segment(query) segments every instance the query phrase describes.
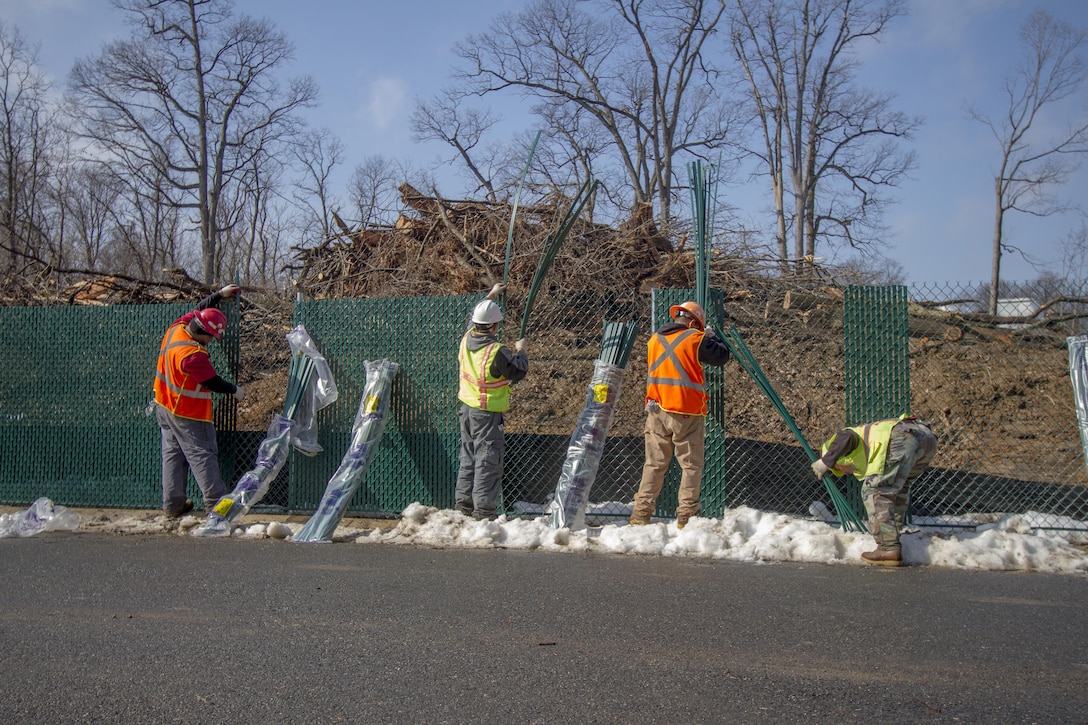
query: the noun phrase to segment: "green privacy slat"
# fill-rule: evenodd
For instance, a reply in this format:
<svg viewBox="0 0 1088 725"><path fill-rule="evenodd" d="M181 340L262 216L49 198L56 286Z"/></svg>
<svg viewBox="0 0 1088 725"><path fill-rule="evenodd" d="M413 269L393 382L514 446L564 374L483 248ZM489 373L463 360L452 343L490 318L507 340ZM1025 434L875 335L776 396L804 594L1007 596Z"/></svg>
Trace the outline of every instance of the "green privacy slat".
<svg viewBox="0 0 1088 725"><path fill-rule="evenodd" d="M908 287L897 286L850 286L844 289L844 355L846 420L849 426L880 419L893 418L910 411L909 349L908 342Z"/></svg>

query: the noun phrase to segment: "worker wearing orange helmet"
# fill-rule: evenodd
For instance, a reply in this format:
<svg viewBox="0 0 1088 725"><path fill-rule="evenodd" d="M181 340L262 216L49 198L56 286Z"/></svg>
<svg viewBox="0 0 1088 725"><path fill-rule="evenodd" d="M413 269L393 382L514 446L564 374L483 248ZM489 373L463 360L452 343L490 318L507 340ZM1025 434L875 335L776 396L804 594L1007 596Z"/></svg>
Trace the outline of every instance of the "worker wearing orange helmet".
<svg viewBox="0 0 1088 725"><path fill-rule="evenodd" d="M692 300L669 308L672 321L655 332L648 341L648 371L646 395L645 463L629 522L632 526L649 524L668 469L674 454L682 471L678 495L677 526L682 529L700 510L700 496L705 444L705 418L708 408L703 365L722 366L730 359L730 351L726 344L711 332L705 332L705 315L701 306Z"/></svg>
<svg viewBox="0 0 1088 725"><path fill-rule="evenodd" d="M205 511L211 511L226 491L218 466L216 433L212 420L212 393L231 395L238 401L244 399L242 388L220 377L211 362L205 345L220 338L226 326L226 315L217 307L221 301L233 299L241 288L229 284L201 301L196 308L175 320L166 331L161 345L154 384L156 416L161 432L163 511L175 519L193 509L193 501L186 497L187 478L190 470L203 494Z"/></svg>
<svg viewBox="0 0 1088 725"><path fill-rule="evenodd" d="M459 455L459 468L455 492L455 509L478 520L496 519L503 471L504 437L504 415L509 407L510 384L524 378L528 371L527 342L524 338L517 340L513 352L499 341L499 327L504 318L502 310L494 300L506 290L506 284L494 284L485 298L475 306L468 328L461 340L458 353L460 377L458 397L462 404L459 411L460 444Z"/></svg>

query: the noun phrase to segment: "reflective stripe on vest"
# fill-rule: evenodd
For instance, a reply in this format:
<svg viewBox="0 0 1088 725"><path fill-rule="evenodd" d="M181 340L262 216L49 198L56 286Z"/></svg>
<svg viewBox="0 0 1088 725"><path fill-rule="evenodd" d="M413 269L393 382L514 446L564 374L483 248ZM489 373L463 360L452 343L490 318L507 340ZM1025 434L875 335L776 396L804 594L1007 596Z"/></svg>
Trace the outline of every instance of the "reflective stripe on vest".
<svg viewBox="0 0 1088 725"><path fill-rule="evenodd" d="M898 418L879 421L848 428L857 434L860 440L856 447L836 461L833 472L840 474L849 473L860 479L883 473L892 431L897 424L910 416L904 415ZM826 453L835 439L834 436L822 445L822 453Z"/></svg>
<svg viewBox="0 0 1088 725"><path fill-rule="evenodd" d="M194 354L206 353L204 347L190 335L186 324L175 324L170 327L164 336L158 359L154 389L156 401L174 415L189 419L211 422L212 418L212 393L182 370L181 366L184 359Z"/></svg>
<svg viewBox="0 0 1088 725"><path fill-rule="evenodd" d="M698 359L698 352L704 333L691 328L667 335L656 333L650 337L648 344L648 361L647 398L657 401L663 409L676 413L706 416L708 409L708 398L705 388L705 378L703 368Z"/></svg>
<svg viewBox="0 0 1088 725"><path fill-rule="evenodd" d="M459 399L468 406L492 412L506 412L509 407L509 382L506 378L491 376L490 369L493 358L501 346L498 341L476 351L469 351L467 345L470 333L466 333L461 342L458 356L460 371Z"/></svg>

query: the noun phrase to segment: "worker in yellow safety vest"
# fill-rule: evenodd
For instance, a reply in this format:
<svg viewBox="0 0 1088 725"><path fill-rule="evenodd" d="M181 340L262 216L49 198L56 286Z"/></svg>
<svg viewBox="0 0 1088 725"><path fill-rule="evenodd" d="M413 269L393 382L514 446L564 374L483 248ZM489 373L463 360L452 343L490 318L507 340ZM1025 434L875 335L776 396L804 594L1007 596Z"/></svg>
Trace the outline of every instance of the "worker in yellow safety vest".
<svg viewBox="0 0 1088 725"><path fill-rule="evenodd" d="M527 341L524 337L516 341L513 352L499 341L499 328L505 316L495 300L505 291L506 285L496 284L483 300L475 306L469 326L460 342L458 356L460 377L458 397L461 403L459 414L460 443L459 466L455 495L455 509L463 514L479 520L496 518L501 490L505 441L503 422L510 403L510 384L524 378L528 372Z"/></svg>
<svg viewBox="0 0 1088 725"><path fill-rule="evenodd" d="M243 388L220 377L212 365L206 347L212 340L220 338L228 321L218 306L221 301L233 299L239 290L237 285L228 285L201 301L196 308L175 320L166 331L161 344L154 383L155 411L161 434L163 508L166 515L175 518L192 511L194 504L186 495L187 478L190 471L203 495L205 511L210 512L226 491L218 466L216 432L212 421L213 393L229 395L239 402L243 399Z"/></svg>
<svg viewBox="0 0 1088 725"><path fill-rule="evenodd" d="M930 427L912 416L902 415L897 418L881 420L843 429L823 444L820 457L811 464L812 472L820 479L829 472L838 476L852 473L861 483L862 498L869 520L869 529L877 544L876 550L862 553L862 559L871 564L886 566L900 566L903 560L900 534L907 508L910 486L929 466L936 452L937 440Z"/></svg>
<svg viewBox="0 0 1088 725"><path fill-rule="evenodd" d="M682 470L676 515L677 528L683 528L700 510L701 481L705 456L705 418L708 412L708 398L705 388L704 365L722 366L731 358L728 346L712 332L705 332L705 315L701 306L692 300L670 307L671 321L655 332L648 342L648 374L646 391L645 462L629 521L632 526L649 524L667 471L674 454Z"/></svg>

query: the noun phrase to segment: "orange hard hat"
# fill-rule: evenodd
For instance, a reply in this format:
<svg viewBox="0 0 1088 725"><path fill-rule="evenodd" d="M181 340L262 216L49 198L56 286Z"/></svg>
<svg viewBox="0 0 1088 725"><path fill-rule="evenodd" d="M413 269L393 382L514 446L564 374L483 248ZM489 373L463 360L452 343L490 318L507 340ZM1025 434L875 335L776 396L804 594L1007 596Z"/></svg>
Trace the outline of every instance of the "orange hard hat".
<svg viewBox="0 0 1088 725"><path fill-rule="evenodd" d="M670 315L674 321L682 314L695 319L698 323L699 329L705 329L705 314L703 309L697 302L691 301L686 301L681 304L670 307L669 311Z"/></svg>
<svg viewBox="0 0 1088 725"><path fill-rule="evenodd" d="M223 312L216 308L206 308L196 312L195 319L203 329L206 332L216 339L219 339L225 328L227 319Z"/></svg>

